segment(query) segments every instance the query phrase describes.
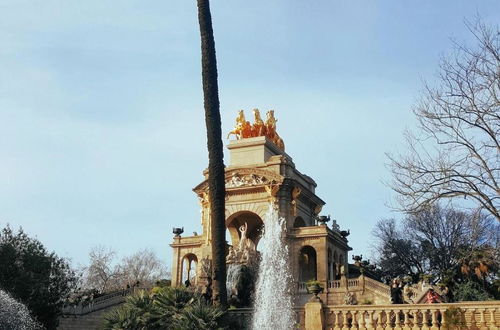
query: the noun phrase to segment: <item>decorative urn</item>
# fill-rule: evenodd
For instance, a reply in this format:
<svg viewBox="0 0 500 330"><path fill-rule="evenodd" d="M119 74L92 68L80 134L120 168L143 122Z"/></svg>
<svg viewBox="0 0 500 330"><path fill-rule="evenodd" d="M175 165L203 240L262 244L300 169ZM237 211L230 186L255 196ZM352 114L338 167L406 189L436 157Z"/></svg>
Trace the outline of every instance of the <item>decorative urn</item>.
<svg viewBox="0 0 500 330"><path fill-rule="evenodd" d="M181 228L174 227L173 230L173 234L175 234L175 237L180 237L180 235L184 232L184 228L183 227Z"/></svg>
<svg viewBox="0 0 500 330"><path fill-rule="evenodd" d="M317 219L318 223L320 223L321 225L325 225L327 224L325 223L330 221L330 216L319 216Z"/></svg>
<svg viewBox="0 0 500 330"><path fill-rule="evenodd" d="M320 282L319 282L315 280L312 280L308 282L307 281L306 286L308 293L312 293L314 295L312 299L318 300L319 299L318 294L322 292L323 292L323 287L321 287Z"/></svg>

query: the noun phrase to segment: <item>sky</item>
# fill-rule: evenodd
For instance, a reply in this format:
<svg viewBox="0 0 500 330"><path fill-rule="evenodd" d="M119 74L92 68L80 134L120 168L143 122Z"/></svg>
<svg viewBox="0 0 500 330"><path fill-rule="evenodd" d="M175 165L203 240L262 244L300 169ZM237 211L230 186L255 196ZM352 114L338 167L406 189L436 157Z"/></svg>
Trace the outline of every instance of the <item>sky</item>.
<svg viewBox="0 0 500 330"><path fill-rule="evenodd" d="M70 259L75 266L87 263L89 249L98 245L114 248L121 257L149 247L170 266L171 259L172 226L184 226L186 235L201 230L199 205L192 188L203 180L202 172L208 164L201 83L200 42L195 1L69 0L62 1L0 0L0 226L21 227L60 256ZM411 109L420 95L424 81L434 82L440 59L453 51L453 40L474 46L474 40L464 24L464 19L472 20L479 14L487 24L500 22L500 2L495 0L413 1L314 1L280 0L268 1L218 0L211 3L217 55L223 135L233 128L238 109L260 109L262 113L273 108L278 121L277 129L298 169L318 182L317 195L327 202L322 212L337 220L342 229L350 229L351 254L370 256L373 228L379 219L402 216L387 207L394 195L384 182L390 180L385 153L403 151L403 130L416 127ZM230 162L226 149L225 163Z"/></svg>

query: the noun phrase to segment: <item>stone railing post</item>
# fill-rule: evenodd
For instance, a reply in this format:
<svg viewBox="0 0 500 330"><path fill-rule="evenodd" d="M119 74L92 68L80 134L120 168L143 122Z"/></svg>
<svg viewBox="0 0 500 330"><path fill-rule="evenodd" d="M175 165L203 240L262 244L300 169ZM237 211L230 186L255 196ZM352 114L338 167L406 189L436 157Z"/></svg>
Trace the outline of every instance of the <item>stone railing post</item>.
<svg viewBox="0 0 500 330"><path fill-rule="evenodd" d="M500 329L500 322L497 322L496 318L495 317L495 308L491 308L493 309L489 309L490 315L490 326L491 328L496 330Z"/></svg>
<svg viewBox="0 0 500 330"><path fill-rule="evenodd" d="M429 315L427 310L423 310L422 313L422 329L429 329L429 324L428 315Z"/></svg>
<svg viewBox="0 0 500 330"><path fill-rule="evenodd" d="M333 314L335 314L335 325L334 330L341 330L343 326L344 325L340 323L340 319L341 311L339 311Z"/></svg>
<svg viewBox="0 0 500 330"><path fill-rule="evenodd" d="M396 310L394 311L395 313L395 328L401 327L401 323L402 323L400 310Z"/></svg>
<svg viewBox="0 0 500 330"><path fill-rule="evenodd" d="M432 317L432 325L431 330L439 330L438 313L438 311L436 310L431 309Z"/></svg>
<svg viewBox="0 0 500 330"><path fill-rule="evenodd" d="M471 324L471 328L477 328L476 317L475 318L476 309L470 309L471 314L471 318L470 322Z"/></svg>
<svg viewBox="0 0 500 330"><path fill-rule="evenodd" d="M479 324L480 326L480 330L488 330L488 326L487 328L486 323L485 315L486 309L480 309L480 320Z"/></svg>
<svg viewBox="0 0 500 330"><path fill-rule="evenodd" d="M404 315L404 329L411 329L411 327L409 315L410 311L409 310L405 310L403 311Z"/></svg>
<svg viewBox="0 0 500 330"><path fill-rule="evenodd" d="M305 304L305 330L325 330L325 320L323 310L323 306L322 301L318 299L319 300L310 301Z"/></svg>
<svg viewBox="0 0 500 330"><path fill-rule="evenodd" d="M373 311L371 310L367 310L368 318L367 323L366 325L367 329L374 329L373 315Z"/></svg>
<svg viewBox="0 0 500 330"><path fill-rule="evenodd" d="M382 311L378 311L377 314L377 318L376 325L375 329L380 330L384 330L383 317L383 313Z"/></svg>
<svg viewBox="0 0 500 330"><path fill-rule="evenodd" d="M446 308L442 308L444 309L439 309L437 310L438 316L440 313L441 317L441 323L440 325L441 329L446 329L448 328L447 324L447 320L445 316Z"/></svg>
<svg viewBox="0 0 500 330"><path fill-rule="evenodd" d="M351 312L352 318L352 327L353 329L357 329L359 326L359 311L355 310Z"/></svg>
<svg viewBox="0 0 500 330"><path fill-rule="evenodd" d="M361 329L366 329L366 322L365 315L365 311L360 311L360 316L359 321L358 321L360 326L358 327Z"/></svg>

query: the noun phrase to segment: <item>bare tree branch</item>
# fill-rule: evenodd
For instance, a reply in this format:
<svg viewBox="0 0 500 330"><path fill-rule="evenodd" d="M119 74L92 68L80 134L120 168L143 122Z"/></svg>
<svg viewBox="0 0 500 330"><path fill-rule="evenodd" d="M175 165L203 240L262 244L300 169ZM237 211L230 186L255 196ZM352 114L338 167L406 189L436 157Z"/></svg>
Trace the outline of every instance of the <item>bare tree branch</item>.
<svg viewBox="0 0 500 330"><path fill-rule="evenodd" d="M397 209L409 213L414 213L441 199L467 198L500 221L500 140L500 32L497 26L488 27L479 21L475 25L465 22L470 31L475 37L478 44L478 48L471 48L455 43L456 49L454 56L441 61L437 87L425 84L423 95L413 110L418 120L420 135L410 134L406 134L407 154L388 155L389 162L388 167L392 174L392 181L388 184L397 194Z"/></svg>

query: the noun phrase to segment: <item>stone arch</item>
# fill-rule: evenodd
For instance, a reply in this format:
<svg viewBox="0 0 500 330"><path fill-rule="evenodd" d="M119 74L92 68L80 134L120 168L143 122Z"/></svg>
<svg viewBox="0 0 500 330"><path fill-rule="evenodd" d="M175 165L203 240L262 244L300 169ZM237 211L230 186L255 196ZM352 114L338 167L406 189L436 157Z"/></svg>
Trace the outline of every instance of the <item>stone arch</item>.
<svg viewBox="0 0 500 330"><path fill-rule="evenodd" d="M181 277L182 283L182 284L187 285L186 281L189 280L189 284L192 285L196 284L197 274L198 259L196 255L192 253L187 253L182 259Z"/></svg>
<svg viewBox="0 0 500 330"><path fill-rule="evenodd" d="M306 225L306 224L303 218L299 216L295 218L293 225L294 228L305 227Z"/></svg>
<svg viewBox="0 0 500 330"><path fill-rule="evenodd" d="M256 247L261 237L262 231L264 224L261 217L256 213L249 211L243 210L238 212L237 212L226 218L226 228L228 229L231 239L231 243L234 247L238 246L241 236L239 229L242 225L243 226L246 222L248 226L247 233L247 238L253 241Z"/></svg>
<svg viewBox="0 0 500 330"><path fill-rule="evenodd" d="M260 203L252 202L254 203L250 203L236 204L231 205L226 204L226 213L225 211L226 219L226 226L227 224L227 220L235 214L239 212L251 212L256 214L262 219L264 219L269 207L268 202Z"/></svg>
<svg viewBox="0 0 500 330"><path fill-rule="evenodd" d="M312 246L306 245L301 248L298 255L299 259L299 282L305 282L311 280L317 280L317 255L316 251Z"/></svg>

